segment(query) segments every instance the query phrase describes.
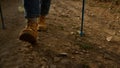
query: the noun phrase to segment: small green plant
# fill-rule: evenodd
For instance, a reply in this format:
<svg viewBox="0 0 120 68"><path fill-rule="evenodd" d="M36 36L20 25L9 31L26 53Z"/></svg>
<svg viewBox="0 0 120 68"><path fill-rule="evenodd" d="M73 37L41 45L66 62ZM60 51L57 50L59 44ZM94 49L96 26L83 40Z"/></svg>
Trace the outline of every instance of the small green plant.
<svg viewBox="0 0 120 68"><path fill-rule="evenodd" d="M79 46L81 47L79 48L85 49L83 50L88 50L93 49L93 46L89 44L83 44Z"/></svg>

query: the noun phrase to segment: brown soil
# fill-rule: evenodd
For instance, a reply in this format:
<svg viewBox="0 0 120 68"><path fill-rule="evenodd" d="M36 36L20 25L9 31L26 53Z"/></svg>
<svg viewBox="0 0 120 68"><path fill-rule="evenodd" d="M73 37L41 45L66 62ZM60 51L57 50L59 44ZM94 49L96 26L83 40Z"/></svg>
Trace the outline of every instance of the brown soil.
<svg viewBox="0 0 120 68"><path fill-rule="evenodd" d="M3 1L2 2L2 6L3 12L6 28L5 30L0 29L0 68L120 68L120 16L120 6L113 6L112 7L110 3L96 2L92 2L92 0L88 1L86 5L85 15L84 30L85 36L81 37L80 36L79 31L80 33L81 14L81 10L82 4L81 0L52 0L52 3L50 12L48 16L47 17L48 31L46 32L39 32L39 36L38 43L37 45L31 45L28 43L22 42L18 40L19 33L23 28L26 25L23 13L18 12L18 8L19 4L18 5L18 0L5 0ZM105 39L109 37L114 37L109 41L108 41Z"/></svg>

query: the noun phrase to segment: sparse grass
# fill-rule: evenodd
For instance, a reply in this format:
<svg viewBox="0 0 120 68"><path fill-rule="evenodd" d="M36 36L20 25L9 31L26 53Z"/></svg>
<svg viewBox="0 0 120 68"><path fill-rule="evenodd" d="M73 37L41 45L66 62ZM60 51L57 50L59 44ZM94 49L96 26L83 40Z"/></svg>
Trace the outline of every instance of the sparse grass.
<svg viewBox="0 0 120 68"><path fill-rule="evenodd" d="M80 48L86 50L94 49L93 48L93 46L89 44L84 43L80 45Z"/></svg>

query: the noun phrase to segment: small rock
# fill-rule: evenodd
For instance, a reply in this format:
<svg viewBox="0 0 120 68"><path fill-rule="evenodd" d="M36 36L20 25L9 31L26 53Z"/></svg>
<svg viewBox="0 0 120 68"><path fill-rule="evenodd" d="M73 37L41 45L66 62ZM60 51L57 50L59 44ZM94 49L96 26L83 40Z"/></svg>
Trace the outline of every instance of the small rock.
<svg viewBox="0 0 120 68"><path fill-rule="evenodd" d="M95 15L91 13L91 16L95 16Z"/></svg>
<svg viewBox="0 0 120 68"><path fill-rule="evenodd" d="M75 54L79 54L79 51L75 51Z"/></svg>
<svg viewBox="0 0 120 68"><path fill-rule="evenodd" d="M120 29L118 32L120 33Z"/></svg>
<svg viewBox="0 0 120 68"><path fill-rule="evenodd" d="M102 49L101 45L99 48Z"/></svg>
<svg viewBox="0 0 120 68"><path fill-rule="evenodd" d="M78 30L77 33L80 34L80 30Z"/></svg>
<svg viewBox="0 0 120 68"><path fill-rule="evenodd" d="M107 37L106 39L108 42L112 40L113 36L109 36L111 37Z"/></svg>
<svg viewBox="0 0 120 68"><path fill-rule="evenodd" d="M76 58L72 56L71 58L74 59Z"/></svg>
<svg viewBox="0 0 120 68"><path fill-rule="evenodd" d="M83 55L85 53L81 52L80 51L80 55Z"/></svg>
<svg viewBox="0 0 120 68"><path fill-rule="evenodd" d="M33 60L35 58L33 56L29 56L28 58L29 60Z"/></svg>
<svg viewBox="0 0 120 68"><path fill-rule="evenodd" d="M115 18L119 19L120 17L118 16Z"/></svg>
<svg viewBox="0 0 120 68"><path fill-rule="evenodd" d="M71 35L74 35L74 32L70 32Z"/></svg>
<svg viewBox="0 0 120 68"><path fill-rule="evenodd" d="M82 50L83 53L87 53L89 51L85 50Z"/></svg>
<svg viewBox="0 0 120 68"><path fill-rule="evenodd" d="M112 8L109 8L110 11Z"/></svg>
<svg viewBox="0 0 120 68"><path fill-rule="evenodd" d="M57 56L63 57L67 57L68 55L68 53L61 53Z"/></svg>

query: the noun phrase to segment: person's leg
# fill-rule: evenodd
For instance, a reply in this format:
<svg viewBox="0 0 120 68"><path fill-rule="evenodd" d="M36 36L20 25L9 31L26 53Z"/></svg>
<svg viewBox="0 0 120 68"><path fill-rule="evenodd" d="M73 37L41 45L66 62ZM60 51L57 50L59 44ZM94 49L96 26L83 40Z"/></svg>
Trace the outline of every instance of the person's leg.
<svg viewBox="0 0 120 68"><path fill-rule="evenodd" d="M39 10L41 10L40 7L40 2L41 4L40 0L24 0L24 4L25 12L25 17L28 18L35 18L40 16L41 11Z"/></svg>
<svg viewBox="0 0 120 68"><path fill-rule="evenodd" d="M52 0L41 0L41 10L39 20L40 18L39 26L39 30L46 30L47 28L45 21L45 17L49 12L51 1Z"/></svg>
<svg viewBox="0 0 120 68"><path fill-rule="evenodd" d="M52 0L40 0L42 1L41 4L42 2L41 7L41 14L40 12L41 16L46 16L49 12L51 1Z"/></svg>
<svg viewBox="0 0 120 68"><path fill-rule="evenodd" d="M25 29L21 32L19 39L23 41L25 41L31 43L35 43L37 39L38 34L37 29L38 28L37 17L41 16L40 15L40 0L24 0L25 16L25 17L28 21L27 20L27 25Z"/></svg>

